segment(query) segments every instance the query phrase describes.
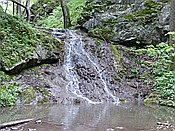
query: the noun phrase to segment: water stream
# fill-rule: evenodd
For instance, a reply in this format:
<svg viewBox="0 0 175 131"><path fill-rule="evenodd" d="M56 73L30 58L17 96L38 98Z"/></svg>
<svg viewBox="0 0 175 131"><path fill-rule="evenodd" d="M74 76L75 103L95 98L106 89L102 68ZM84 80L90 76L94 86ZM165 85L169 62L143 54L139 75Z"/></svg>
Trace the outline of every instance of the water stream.
<svg viewBox="0 0 175 131"><path fill-rule="evenodd" d="M104 102L102 101L94 101L84 96L80 90L79 83L80 85L80 81L78 78L77 71L76 73L75 67L78 63L79 64L83 65L90 64L93 69L96 73L100 79L100 83L101 82L103 86L102 87L106 94L106 97L108 97L112 98L114 103L117 104L118 104L120 99L113 95L107 86L105 79L105 75L104 75L102 70L103 70L95 60L94 62L92 55L91 56L90 52L86 52L84 48L83 37L82 35L76 33L76 31L70 30L65 30L66 34L65 45L65 49L64 65L63 65L68 83L66 87L67 91L67 93L71 93L78 97L79 98L86 100L89 103L96 104ZM58 30L54 30L52 34L53 34L53 36L57 38L59 37L58 34L59 34Z"/></svg>

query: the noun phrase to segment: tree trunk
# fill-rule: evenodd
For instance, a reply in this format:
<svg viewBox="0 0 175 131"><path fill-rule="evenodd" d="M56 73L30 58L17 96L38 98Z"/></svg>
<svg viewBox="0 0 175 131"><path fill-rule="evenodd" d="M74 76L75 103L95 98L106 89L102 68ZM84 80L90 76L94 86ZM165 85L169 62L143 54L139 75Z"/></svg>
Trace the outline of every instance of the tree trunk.
<svg viewBox="0 0 175 131"><path fill-rule="evenodd" d="M175 0L171 0L171 6L170 19L170 32L175 32ZM171 70L175 70L175 57L173 58L172 59L173 63L171 65ZM170 34L170 39L169 44L172 45L175 43L172 39L172 37Z"/></svg>
<svg viewBox="0 0 175 131"><path fill-rule="evenodd" d="M15 15L15 3L13 1L13 15Z"/></svg>
<svg viewBox="0 0 175 131"><path fill-rule="evenodd" d="M171 0L171 6L170 19L170 32L175 32L175 0ZM172 39L171 41L172 37L170 37L170 45L174 44L173 43L173 42Z"/></svg>
<svg viewBox="0 0 175 131"><path fill-rule="evenodd" d="M61 0L61 5L64 19L64 28L67 28L71 26L70 16L68 8L66 4L66 0Z"/></svg>
<svg viewBox="0 0 175 131"><path fill-rule="evenodd" d="M30 7L30 0L27 0L26 3L26 7L27 19L28 24L30 21L31 16Z"/></svg>
<svg viewBox="0 0 175 131"><path fill-rule="evenodd" d="M20 16L21 16L21 6L17 5L17 15ZM21 0L17 0L18 3L21 3Z"/></svg>
<svg viewBox="0 0 175 131"><path fill-rule="evenodd" d="M9 0L13 2L13 5L16 4L21 7L23 7L26 11L27 18L27 22L30 22L31 13L30 10L30 0L27 0L26 2L26 6L25 6L21 3L17 2L19 1L13 0ZM13 6L13 10L14 8L16 6Z"/></svg>

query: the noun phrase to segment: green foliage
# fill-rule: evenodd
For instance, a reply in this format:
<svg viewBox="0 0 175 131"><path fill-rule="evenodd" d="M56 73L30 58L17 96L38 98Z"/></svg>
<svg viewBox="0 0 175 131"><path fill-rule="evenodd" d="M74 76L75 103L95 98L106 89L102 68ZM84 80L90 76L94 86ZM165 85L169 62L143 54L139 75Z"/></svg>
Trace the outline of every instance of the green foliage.
<svg viewBox="0 0 175 131"><path fill-rule="evenodd" d="M63 16L61 6L58 6L51 14L51 15L47 17L43 17L42 19L38 21L38 25L46 27L55 28L63 28L64 26L63 20ZM77 0L75 1L69 0L67 4L67 5L69 9L71 22L72 24L76 23L77 19L79 18L84 6L85 2L85 0Z"/></svg>
<svg viewBox="0 0 175 131"><path fill-rule="evenodd" d="M10 106L15 104L17 100L18 95L19 97L20 91L18 88L18 84L14 82L10 82L8 83L3 84L5 85L0 85L0 106Z"/></svg>
<svg viewBox="0 0 175 131"><path fill-rule="evenodd" d="M139 72L137 68L135 69L131 69L131 77L135 77L135 78L139 76Z"/></svg>
<svg viewBox="0 0 175 131"><path fill-rule="evenodd" d="M114 32L113 32L112 28L102 27L96 27L96 28L89 30L88 33L89 35L94 37L94 36L102 39L109 40L114 36Z"/></svg>
<svg viewBox="0 0 175 131"><path fill-rule="evenodd" d="M81 13L85 4L85 0L80 0L72 1L74 0L69 0L67 5L69 9L70 13L71 23L74 24L80 16Z"/></svg>
<svg viewBox="0 0 175 131"><path fill-rule="evenodd" d="M6 75L4 72L0 71L0 107L3 106L10 106L15 104L18 96L19 96L20 92L20 90L18 88L18 84L14 82L6 82L14 76L12 76Z"/></svg>
<svg viewBox="0 0 175 131"><path fill-rule="evenodd" d="M123 69L121 62L121 56L118 50L118 46L111 43L110 46L110 47L112 51L115 55L115 64L116 68L120 71L124 70Z"/></svg>
<svg viewBox="0 0 175 131"><path fill-rule="evenodd" d="M13 16L7 14L5 17L4 14L0 14L0 37L1 41L0 46L1 47L0 54L0 58L2 63L3 61L4 66L8 67L12 67L12 65L18 62L22 59L26 58L32 55L35 48L36 40L36 30L32 29L33 28L17 17L13 17Z"/></svg>
<svg viewBox="0 0 175 131"><path fill-rule="evenodd" d="M64 49L64 44L60 42L58 45L58 41L54 38L47 32L41 31L35 30L37 29L32 28L32 26L24 22L24 21L17 17L12 16L8 14L5 17L4 14L0 14L0 49L1 47L0 54L0 62L2 66L1 68L5 69L3 68L5 67L10 68L17 63L23 60L34 57L34 53L37 45L41 45L44 50L45 48L45 55L52 55L53 51L53 50L59 52L63 47Z"/></svg>
<svg viewBox="0 0 175 131"><path fill-rule="evenodd" d="M156 3L152 0L147 0L144 4L145 7L150 8L155 8L159 6L160 5Z"/></svg>
<svg viewBox="0 0 175 131"><path fill-rule="evenodd" d="M159 5L161 4L156 3L151 0L147 0L144 4L145 8L141 10L139 10L133 13L124 15L125 20L126 19L133 20L137 20L139 18L148 18L155 17L159 14L159 10L157 8L162 5Z"/></svg>
<svg viewBox="0 0 175 131"><path fill-rule="evenodd" d="M0 14L4 13L3 12L3 9L0 5Z"/></svg>
<svg viewBox="0 0 175 131"><path fill-rule="evenodd" d="M0 71L0 83L2 83L2 81L6 81L12 78L13 76L6 75L4 72Z"/></svg>
<svg viewBox="0 0 175 131"><path fill-rule="evenodd" d="M56 10L56 7L60 5L60 2L59 2L55 0L38 0L32 5L31 9L33 13L34 12L36 14L40 13L39 14L39 17L43 16L41 17L46 17L50 15L53 11L55 8Z"/></svg>
<svg viewBox="0 0 175 131"><path fill-rule="evenodd" d="M172 58L175 58L174 47L169 45L165 43L161 43L159 44L155 46L151 45L149 46L145 49L141 49L137 50L138 54L142 56L140 59L142 59L140 63L142 68L146 70L147 70L149 76L148 80L150 81L154 81L152 85L153 85L154 91L154 98L151 94L145 101L152 101L157 100L155 101L161 104L171 106L175 106L175 72L170 70L171 64L173 63Z"/></svg>
<svg viewBox="0 0 175 131"><path fill-rule="evenodd" d="M159 12L153 9L142 9L144 10L140 10L131 14L128 14L124 15L124 18L127 19L132 20L145 17L149 18L154 17L156 17L158 13Z"/></svg>

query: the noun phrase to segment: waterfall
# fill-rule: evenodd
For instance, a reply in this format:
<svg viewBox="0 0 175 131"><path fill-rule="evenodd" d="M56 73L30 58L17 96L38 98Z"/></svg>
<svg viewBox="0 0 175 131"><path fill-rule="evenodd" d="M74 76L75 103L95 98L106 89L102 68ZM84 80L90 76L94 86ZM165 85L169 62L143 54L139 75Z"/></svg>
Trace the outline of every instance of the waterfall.
<svg viewBox="0 0 175 131"><path fill-rule="evenodd" d="M76 65L78 64L82 64L86 65L87 63L91 65L91 66L98 76L103 86L102 87L107 97L108 97L112 98L114 103L119 103L119 98L113 95L107 86L105 79L104 80L105 76L103 74L103 70L99 65L99 64L92 59L92 57L89 52L86 52L84 48L83 37L83 36L76 33L76 31L70 30L63 30L66 32L62 33L64 32L61 33L56 30L54 30L53 33L52 33L54 37L59 38L57 37L64 34L66 38L67 39L64 39L65 44L64 55L64 62L63 66L65 73L66 76L65 76L68 81L68 83L66 87L67 93L71 93L75 95L75 96L84 100L88 102L89 103L96 104L104 102L103 100L99 101L94 101L89 98L88 98L85 96L83 94L80 90L79 84L80 84L77 73L75 69Z"/></svg>

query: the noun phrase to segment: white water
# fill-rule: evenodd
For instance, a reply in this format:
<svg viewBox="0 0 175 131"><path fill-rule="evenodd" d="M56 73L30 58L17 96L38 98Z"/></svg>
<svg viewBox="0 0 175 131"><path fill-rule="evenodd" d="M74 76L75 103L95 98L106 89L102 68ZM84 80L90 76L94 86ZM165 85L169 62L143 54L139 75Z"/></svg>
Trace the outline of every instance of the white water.
<svg viewBox="0 0 175 131"><path fill-rule="evenodd" d="M95 102L84 96L83 95L80 90L79 87L79 81L77 77L77 75L74 69L76 63L74 60L75 57L81 58L82 59L88 61L95 70L103 84L103 88L107 96L112 98L115 104L117 104L119 103L119 99L111 93L108 87L107 86L106 82L103 77L103 72L98 65L98 63L94 62L89 53L84 50L83 45L83 36L79 35L74 31L70 30L66 30L67 39L65 39L65 49L64 67L65 72L67 80L69 81L66 87L68 93L70 92L77 96L78 97L85 100L90 103L95 104L101 103L104 101L99 102ZM52 33L58 35L58 33L56 30ZM81 59L80 61L82 62Z"/></svg>

